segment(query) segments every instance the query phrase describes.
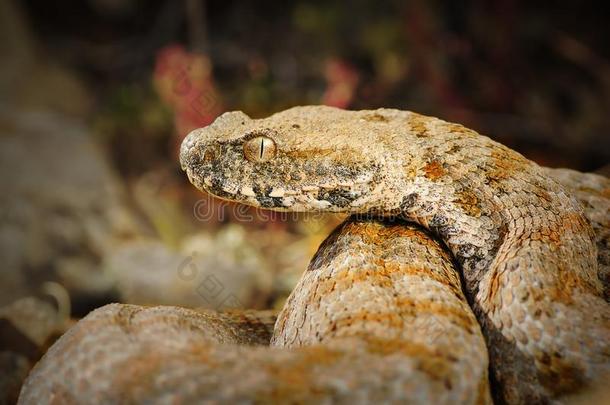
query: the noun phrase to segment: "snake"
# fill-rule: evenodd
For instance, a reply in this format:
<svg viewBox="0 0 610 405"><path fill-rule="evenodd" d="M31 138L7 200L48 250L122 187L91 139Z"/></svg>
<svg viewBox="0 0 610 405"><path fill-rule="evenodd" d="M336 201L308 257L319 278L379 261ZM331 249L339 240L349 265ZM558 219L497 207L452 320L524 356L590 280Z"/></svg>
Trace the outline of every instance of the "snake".
<svg viewBox="0 0 610 405"><path fill-rule="evenodd" d="M371 401L419 403L555 403L607 379L610 367L610 306L607 300L609 180L603 177L541 167L505 146L460 125L406 111L390 109L351 111L321 106L294 107L263 119L253 119L241 112L225 113L209 126L192 132L183 141L180 154L181 165L196 188L227 200L273 210L346 212L353 216L328 237L317 252L271 329L272 320L261 321L253 314L222 314L174 308L145 308L116 304L98 309L77 324L53 346L33 370L22 389L21 404L52 398L113 400L119 398L168 400L200 398L213 401L366 403ZM569 188L577 177L580 185Z"/></svg>

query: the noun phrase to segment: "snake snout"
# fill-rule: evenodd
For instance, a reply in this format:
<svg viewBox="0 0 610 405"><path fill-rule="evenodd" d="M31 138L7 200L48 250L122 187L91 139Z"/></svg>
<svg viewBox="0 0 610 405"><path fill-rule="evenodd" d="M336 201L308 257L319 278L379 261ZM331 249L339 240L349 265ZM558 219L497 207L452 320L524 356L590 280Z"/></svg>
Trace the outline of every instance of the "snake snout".
<svg viewBox="0 0 610 405"><path fill-rule="evenodd" d="M205 139L205 128L200 128L192 131L186 136L182 142L180 149L180 160L181 166L184 171L191 167L193 162L201 158L201 152L205 150L207 143Z"/></svg>

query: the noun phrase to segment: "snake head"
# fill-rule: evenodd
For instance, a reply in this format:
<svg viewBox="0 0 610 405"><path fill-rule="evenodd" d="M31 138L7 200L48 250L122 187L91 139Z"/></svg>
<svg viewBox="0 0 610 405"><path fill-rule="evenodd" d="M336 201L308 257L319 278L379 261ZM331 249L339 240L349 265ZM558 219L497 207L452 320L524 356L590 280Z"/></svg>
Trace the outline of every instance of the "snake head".
<svg viewBox="0 0 610 405"><path fill-rule="evenodd" d="M190 180L196 187L223 199L276 210L305 211L322 210L340 212L358 212L364 210L378 173L378 164L356 143L350 142L350 137L328 129L328 117L322 117L324 125L315 118L328 110L336 114L339 110L326 107L298 107L263 119L252 119L242 112L229 112L222 115L210 126L194 130L183 141L180 156L182 167L187 173Z"/></svg>

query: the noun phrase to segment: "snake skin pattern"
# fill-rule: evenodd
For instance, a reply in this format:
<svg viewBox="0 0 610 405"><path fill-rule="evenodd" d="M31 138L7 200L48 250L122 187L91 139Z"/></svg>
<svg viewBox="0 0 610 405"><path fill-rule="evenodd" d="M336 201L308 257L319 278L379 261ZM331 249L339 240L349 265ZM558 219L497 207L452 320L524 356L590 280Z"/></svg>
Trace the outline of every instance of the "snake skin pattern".
<svg viewBox="0 0 610 405"><path fill-rule="evenodd" d="M501 391L498 397L507 402L545 402L578 390L608 372L610 361L610 307L604 298L603 287L598 275L598 252L594 232L581 207L569 193L543 169L516 152L463 126L410 112L388 109L369 111L347 111L323 106L294 107L263 119L251 119L241 112L225 113L210 126L191 132L181 146L181 163L195 187L225 199L275 210L352 212L405 218L428 229L445 243L460 266L466 291L486 338L493 375Z"/></svg>
<svg viewBox="0 0 610 405"><path fill-rule="evenodd" d="M598 275L604 286L604 294L606 301L610 302L610 181L607 177L591 173L582 173L574 170L566 169L561 169L543 168L548 175L557 181L572 195L578 200L584 211L585 217L588 219L594 230L598 249Z"/></svg>
<svg viewBox="0 0 610 405"><path fill-rule="evenodd" d="M268 347L273 318L267 313L227 313L201 312L175 307L149 308L116 304L103 307L91 313L56 342L31 373L24 386L20 398L21 404L74 403L187 403L206 401L213 403L372 403L380 402L463 404L491 403L488 381L488 359L483 335L462 291L458 272L444 248L423 231L413 226L354 219L343 224L323 243L279 317L272 339L272 347Z"/></svg>
<svg viewBox="0 0 610 405"><path fill-rule="evenodd" d="M298 107L259 121L238 113L226 113L211 126L194 132L184 141L180 160L195 186L231 200L274 209L344 211L362 214L341 226L324 242L278 317L270 348L258 346L269 342L271 318L267 315L202 313L178 308L145 308L117 304L94 311L57 342L33 370L22 391L19 403L147 401L170 402L195 400L261 402L323 402L490 403L486 347L489 352L492 392L496 403L545 403L561 399L607 377L610 355L609 344L610 314L598 276L608 284L610 217L610 181L604 177L565 170L541 168L511 150L461 126L407 112L388 110L350 112L324 107ZM429 232L401 223L401 217L422 224Z"/></svg>

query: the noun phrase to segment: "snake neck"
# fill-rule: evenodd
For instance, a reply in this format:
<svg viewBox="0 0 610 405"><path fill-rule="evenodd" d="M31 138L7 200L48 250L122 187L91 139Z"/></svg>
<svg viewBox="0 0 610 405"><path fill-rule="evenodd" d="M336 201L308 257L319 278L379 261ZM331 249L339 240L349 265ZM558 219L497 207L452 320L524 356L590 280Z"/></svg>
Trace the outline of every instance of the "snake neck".
<svg viewBox="0 0 610 405"><path fill-rule="evenodd" d="M576 290L597 294L601 287L596 275L597 271L596 249L592 229L575 200L567 194L559 184L545 175L539 166L511 150L486 138L478 138L474 147L466 142L459 150L449 153L447 149L452 140L448 137L416 148L418 154L401 160L396 151L390 153L394 167L387 167L384 171L398 175L387 177L379 204L385 212L418 223L429 230L445 243L462 269L466 288L470 295L491 302L501 273L512 272L535 275L544 283L566 291L559 295L568 296ZM574 272L584 275L566 286L566 275Z"/></svg>

